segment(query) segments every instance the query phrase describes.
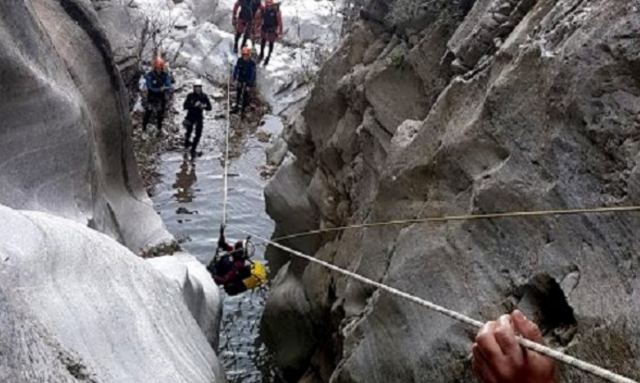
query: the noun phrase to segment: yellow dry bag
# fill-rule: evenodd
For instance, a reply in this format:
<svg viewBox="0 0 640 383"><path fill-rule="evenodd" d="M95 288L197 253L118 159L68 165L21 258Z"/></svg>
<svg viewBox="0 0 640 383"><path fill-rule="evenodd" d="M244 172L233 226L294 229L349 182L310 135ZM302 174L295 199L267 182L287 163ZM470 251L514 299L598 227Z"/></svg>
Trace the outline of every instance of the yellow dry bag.
<svg viewBox="0 0 640 383"><path fill-rule="evenodd" d="M252 263L251 270L251 276L243 280L243 283L247 289L253 289L261 286L267 283L268 280L266 266L262 263L256 261Z"/></svg>

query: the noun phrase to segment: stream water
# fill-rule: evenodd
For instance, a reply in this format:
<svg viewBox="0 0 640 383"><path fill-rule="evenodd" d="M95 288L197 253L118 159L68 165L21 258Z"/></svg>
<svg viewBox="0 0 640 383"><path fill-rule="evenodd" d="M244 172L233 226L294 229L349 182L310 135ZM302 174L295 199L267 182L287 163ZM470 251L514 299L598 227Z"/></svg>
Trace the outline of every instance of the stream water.
<svg viewBox="0 0 640 383"><path fill-rule="evenodd" d="M197 257L204 264L208 264L214 255L222 213L223 183L223 160L225 144L225 126L224 111L220 104L216 103L212 112L208 113L200 148L204 155L193 162L186 153L178 149L162 154L156 171L158 175L152 198L156 210L162 217L168 229L179 241L183 249ZM230 382L277 382L276 374L269 362L269 357L259 335L259 325L266 296L266 289L234 297L225 296L219 348L218 353ZM264 149L266 144L257 139L255 126L234 120L235 128L231 136L231 148L232 156L229 166L229 186L228 215L229 223L256 234L267 237L272 234L274 225L266 213L263 192L266 181L260 176L261 166L265 161ZM256 259L263 260L264 247L257 244ZM239 234L230 230L226 233L230 241L235 241Z"/></svg>

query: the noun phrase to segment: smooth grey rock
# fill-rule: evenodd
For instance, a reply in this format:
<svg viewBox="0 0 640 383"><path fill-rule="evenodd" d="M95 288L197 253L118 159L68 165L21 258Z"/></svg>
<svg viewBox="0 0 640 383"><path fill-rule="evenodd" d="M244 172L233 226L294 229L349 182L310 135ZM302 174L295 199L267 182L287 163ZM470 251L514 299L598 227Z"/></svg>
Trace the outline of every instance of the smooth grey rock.
<svg viewBox="0 0 640 383"><path fill-rule="evenodd" d="M138 175L130 141L131 130L124 86L113 61L108 42L90 6L84 1L28 0L20 3L6 2L0 4L0 68L2 72L0 115L0 202L15 208L45 211L86 224L119 240L134 251L172 240L151 205Z"/></svg>
<svg viewBox="0 0 640 383"><path fill-rule="evenodd" d="M0 206L0 304L10 307L8 311L2 310L0 321L7 324L0 336L0 363L2 374L34 377L29 382L57 382L76 381L64 373L64 366L71 373L95 376L95 382L139 383L144 382L225 382L216 356L186 305L181 289L113 239L71 221L36 212L21 212ZM26 358L25 353L32 353L31 358ZM8 338L16 340L7 345ZM16 326L17 321L25 326Z"/></svg>
<svg viewBox="0 0 640 383"><path fill-rule="evenodd" d="M274 166L279 166L284 160L288 152L288 148L287 143L282 137L278 137L270 146L265 149L267 164Z"/></svg>
<svg viewBox="0 0 640 383"><path fill-rule="evenodd" d="M222 303L218 286L214 283L210 274L202 263L193 256L186 253L176 253L171 256L166 256L149 259L147 262L170 279L176 282L182 292L186 304L212 346L217 349L218 345L220 325L222 314Z"/></svg>

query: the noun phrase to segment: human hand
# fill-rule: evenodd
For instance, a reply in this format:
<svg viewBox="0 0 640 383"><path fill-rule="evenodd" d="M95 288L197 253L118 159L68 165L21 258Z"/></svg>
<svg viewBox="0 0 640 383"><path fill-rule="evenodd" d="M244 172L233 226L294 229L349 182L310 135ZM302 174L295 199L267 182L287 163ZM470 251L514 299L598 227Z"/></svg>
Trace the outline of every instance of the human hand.
<svg viewBox="0 0 640 383"><path fill-rule="evenodd" d="M555 365L552 360L533 351L525 349L517 342L516 335L539 343L543 342L542 335L537 325L526 318L520 311L516 310L510 315L503 315L496 321L488 322L479 332L472 348L473 356L473 370L482 383L555 383Z"/></svg>

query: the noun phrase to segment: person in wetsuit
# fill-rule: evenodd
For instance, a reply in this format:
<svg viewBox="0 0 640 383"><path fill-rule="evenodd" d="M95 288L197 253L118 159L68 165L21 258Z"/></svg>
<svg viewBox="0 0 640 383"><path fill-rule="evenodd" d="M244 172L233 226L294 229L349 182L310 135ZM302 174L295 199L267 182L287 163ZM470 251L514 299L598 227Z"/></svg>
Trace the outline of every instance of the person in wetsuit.
<svg viewBox="0 0 640 383"><path fill-rule="evenodd" d="M239 241L233 246L227 243L224 234L224 224L220 229L220 235L217 246L225 252L221 257L210 264L208 268L216 284L221 285L229 295L238 295L248 290L243 281L247 278L251 276L251 266L247 259L246 250L242 241Z"/></svg>
<svg viewBox="0 0 640 383"><path fill-rule="evenodd" d="M236 84L237 93L235 106L232 111L232 113L244 113L245 109L250 103L251 90L255 87L257 71L256 64L251 55L252 51L251 48L245 47L242 51L242 57L238 59L233 74L233 79Z"/></svg>
<svg viewBox="0 0 640 383"><path fill-rule="evenodd" d="M269 50L263 65L267 66L270 60L274 47L275 41L283 35L283 24L282 17L279 5L274 2L274 0L267 0L265 8L261 12L262 25L261 30L261 51L258 62L261 62L265 57L265 48L268 42Z"/></svg>
<svg viewBox="0 0 640 383"><path fill-rule="evenodd" d="M203 85L202 81L198 80L193 83L193 92L188 95L183 106L187 113L185 120L182 122L186 130L184 145L186 149L190 149L191 157L194 158L201 153L197 153L197 148L201 138L204 122L204 111L212 111L212 106L208 97L203 91ZM192 142L190 141L194 128L195 126L195 135Z"/></svg>
<svg viewBox="0 0 640 383"><path fill-rule="evenodd" d="M157 121L157 135L159 138L162 134L162 126L166 109L167 101L171 94L172 88L172 84L171 77L165 69L165 61L159 57L153 61L153 70L149 72L145 75L146 98L144 103L145 113L143 119L142 128L146 131L147 126L150 122L152 116L155 112Z"/></svg>
<svg viewBox="0 0 640 383"><path fill-rule="evenodd" d="M232 17L232 23L236 31L234 47L234 53L238 54L238 44L242 36L244 35L241 47L245 47L249 38L251 38L260 15L262 7L260 0L237 0L234 6Z"/></svg>

